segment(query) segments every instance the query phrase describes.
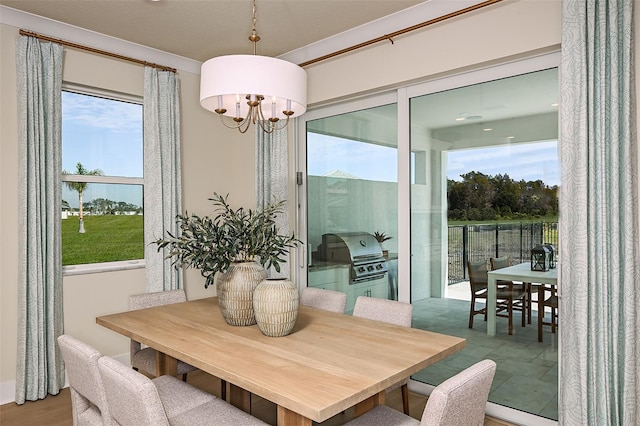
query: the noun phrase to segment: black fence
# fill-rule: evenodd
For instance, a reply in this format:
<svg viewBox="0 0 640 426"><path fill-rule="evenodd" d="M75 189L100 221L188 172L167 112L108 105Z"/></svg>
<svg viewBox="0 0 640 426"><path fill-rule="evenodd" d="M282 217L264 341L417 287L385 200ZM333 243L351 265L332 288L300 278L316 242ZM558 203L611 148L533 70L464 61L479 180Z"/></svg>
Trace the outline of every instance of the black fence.
<svg viewBox="0 0 640 426"><path fill-rule="evenodd" d="M514 263L518 263L530 261L530 251L536 244L549 243L558 248L558 222L536 222L532 223L518 223L463 225L448 226L448 283L453 284L468 279L466 269L467 261L474 261L487 259L491 257L498 257L509 256Z"/></svg>

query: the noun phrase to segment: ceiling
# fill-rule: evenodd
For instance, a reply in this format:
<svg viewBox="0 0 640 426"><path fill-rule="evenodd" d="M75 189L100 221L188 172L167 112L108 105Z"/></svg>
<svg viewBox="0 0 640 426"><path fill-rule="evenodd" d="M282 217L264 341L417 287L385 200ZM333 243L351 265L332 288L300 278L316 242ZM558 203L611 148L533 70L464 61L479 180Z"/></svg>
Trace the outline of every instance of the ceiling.
<svg viewBox="0 0 640 426"><path fill-rule="evenodd" d="M220 55L253 53L252 43L248 39L252 26L252 0L0 0L0 5L6 6L201 62ZM257 31L262 40L258 44L258 54L269 56L280 56L392 14L407 15L421 15L414 18L426 19L424 9L401 11L417 6L442 6L453 0L257 0ZM430 96L412 104L413 117L421 117L421 128L438 129L444 140L459 145L461 140L476 141L480 139L466 134L467 130L480 135L488 123L520 117L530 117L548 114L557 115L557 107L551 105L557 101L557 78L541 78L533 74L517 80L518 86L527 90L516 90L508 80ZM521 140L545 139L544 135L557 133L557 122L528 124L525 120L521 127L544 130L536 136L532 134ZM470 120L456 121L463 114L479 118L476 124ZM484 143L499 143L488 138L484 133ZM523 134L514 128L508 133ZM377 28L374 37L382 35Z"/></svg>
<svg viewBox="0 0 640 426"><path fill-rule="evenodd" d="M2 5L174 54L199 61L226 54L253 54L252 43L248 40L252 27L252 1L246 0L0 0ZM421 0L257 0L257 32L261 38L257 53L266 56L278 56L326 38L418 4Z"/></svg>

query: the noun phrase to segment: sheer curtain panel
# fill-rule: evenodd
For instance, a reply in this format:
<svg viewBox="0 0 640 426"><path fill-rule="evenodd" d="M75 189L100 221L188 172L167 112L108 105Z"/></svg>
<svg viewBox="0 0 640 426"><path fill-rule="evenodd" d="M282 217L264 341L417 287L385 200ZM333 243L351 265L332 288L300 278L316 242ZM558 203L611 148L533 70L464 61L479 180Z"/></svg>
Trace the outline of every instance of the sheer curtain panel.
<svg viewBox="0 0 640 426"><path fill-rule="evenodd" d="M174 268L169 259L165 259L168 249L157 250L157 246L151 242L164 237L168 231L177 236L180 230L176 223L176 215L181 212L180 126L179 79L175 72L163 71L150 67L145 67L144 86L144 217L146 288L147 292L154 292L178 289L182 288L182 270Z"/></svg>
<svg viewBox="0 0 640 426"><path fill-rule="evenodd" d="M15 402L21 404L28 400L42 399L48 394L58 394L64 383L64 370L62 358L56 343L57 337L63 333L62 271L61 244L61 102L63 46L54 43L44 42L32 37L20 36L17 41L17 67L19 134L19 241L20 255L18 297L18 330Z"/></svg>
<svg viewBox="0 0 640 426"><path fill-rule="evenodd" d="M288 151L287 140L288 136L286 128L269 133L265 132L256 125L256 199L257 207L262 208L268 203L283 200L288 200ZM288 201L284 212L275 219L280 234L289 234L289 228ZM279 273L273 268L268 269L269 278L288 278L290 274L289 267L289 254L286 261L279 265L281 269Z"/></svg>
<svg viewBox="0 0 640 426"><path fill-rule="evenodd" d="M636 129L636 109L632 37L635 29L632 20L633 0L567 0L563 2L561 83L560 148L562 179L560 202L560 327L561 337L559 397L559 423L565 425L640 425L640 270L640 259L638 219L638 145Z"/></svg>

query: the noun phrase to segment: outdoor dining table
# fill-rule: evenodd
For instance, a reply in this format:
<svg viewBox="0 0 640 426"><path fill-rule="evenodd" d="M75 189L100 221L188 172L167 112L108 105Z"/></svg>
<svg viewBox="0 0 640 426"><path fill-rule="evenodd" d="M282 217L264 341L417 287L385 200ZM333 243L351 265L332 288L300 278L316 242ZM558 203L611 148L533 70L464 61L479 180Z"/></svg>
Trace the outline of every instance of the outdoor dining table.
<svg viewBox="0 0 640 426"><path fill-rule="evenodd" d="M230 383L230 402L246 411L250 410L250 393L277 404L277 425L311 425L312 421L321 422L355 405L356 414L360 414L384 402L386 388L463 348L467 342L462 338L300 306L296 324L291 334L284 337L267 337L255 326L236 327L226 324L219 310L217 298L207 298L187 302L96 317L96 323L157 350L157 374L176 374L177 358Z"/></svg>
<svg viewBox="0 0 640 426"><path fill-rule="evenodd" d="M557 274L557 269L555 268L545 271L532 271L530 262L523 263L508 267L494 270L488 272L487 313L487 334L494 337L496 333L496 302L497 281L501 280L510 281L519 281L529 283L546 284L556 286L558 285Z"/></svg>

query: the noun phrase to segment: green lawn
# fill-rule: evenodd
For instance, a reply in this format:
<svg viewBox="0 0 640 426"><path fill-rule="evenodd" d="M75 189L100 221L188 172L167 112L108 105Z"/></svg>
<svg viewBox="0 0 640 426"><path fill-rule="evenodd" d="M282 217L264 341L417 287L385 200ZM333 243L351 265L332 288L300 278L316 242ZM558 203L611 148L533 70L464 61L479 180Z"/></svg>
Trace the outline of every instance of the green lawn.
<svg viewBox="0 0 640 426"><path fill-rule="evenodd" d="M127 216L123 215L84 216L84 227L86 232L82 234L78 233L79 225L78 218L74 216L62 220L62 247L63 265L72 265L127 260L144 259L144 242L143 219L142 215Z"/></svg>

